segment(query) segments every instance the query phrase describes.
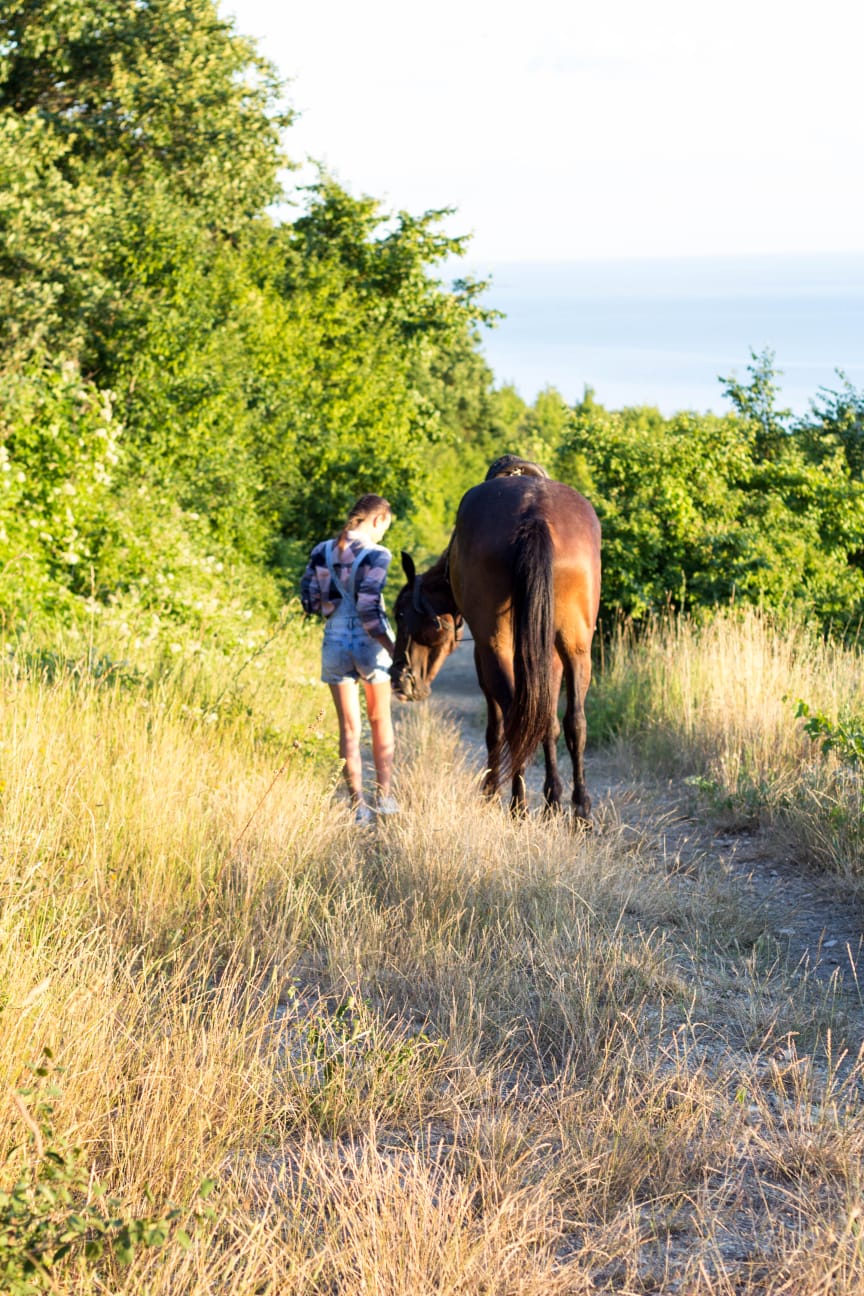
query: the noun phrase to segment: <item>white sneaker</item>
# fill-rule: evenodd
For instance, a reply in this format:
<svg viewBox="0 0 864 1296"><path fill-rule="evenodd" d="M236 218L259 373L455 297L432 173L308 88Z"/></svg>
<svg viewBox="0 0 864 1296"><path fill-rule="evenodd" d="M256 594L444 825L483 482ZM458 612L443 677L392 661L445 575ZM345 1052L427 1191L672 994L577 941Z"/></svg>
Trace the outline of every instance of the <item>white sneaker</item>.
<svg viewBox="0 0 864 1296"><path fill-rule="evenodd" d="M375 817L373 811L369 805L364 802L361 802L356 805L354 812L354 824L360 826L366 826L372 823Z"/></svg>
<svg viewBox="0 0 864 1296"><path fill-rule="evenodd" d="M376 813L382 815L391 815L400 813L401 807L395 798L392 794L378 795L375 808Z"/></svg>

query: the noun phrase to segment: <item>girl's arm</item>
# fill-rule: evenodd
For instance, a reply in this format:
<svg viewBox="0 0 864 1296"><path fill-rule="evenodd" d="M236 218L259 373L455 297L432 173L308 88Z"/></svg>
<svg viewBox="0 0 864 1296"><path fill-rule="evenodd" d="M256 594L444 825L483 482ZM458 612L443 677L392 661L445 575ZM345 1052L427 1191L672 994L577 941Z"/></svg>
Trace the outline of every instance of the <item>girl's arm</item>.
<svg viewBox="0 0 864 1296"><path fill-rule="evenodd" d="M383 646L392 658L396 648L386 619L383 603L383 591L391 558L389 551L383 548L376 548L361 565L356 586L356 599L358 615L365 630L374 640Z"/></svg>
<svg viewBox="0 0 864 1296"><path fill-rule="evenodd" d="M319 553L320 546L317 546L312 552L308 563L301 579L301 603L307 616L320 614L322 602L321 587L318 574L319 566L323 563L326 572L326 564L323 560L323 554ZM329 581L329 572L327 574Z"/></svg>

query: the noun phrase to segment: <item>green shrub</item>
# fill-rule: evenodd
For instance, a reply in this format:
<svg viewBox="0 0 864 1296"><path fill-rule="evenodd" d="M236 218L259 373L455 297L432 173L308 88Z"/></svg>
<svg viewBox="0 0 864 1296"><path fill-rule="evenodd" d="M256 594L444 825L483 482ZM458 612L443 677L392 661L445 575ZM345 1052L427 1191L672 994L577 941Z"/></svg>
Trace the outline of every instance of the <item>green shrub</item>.
<svg viewBox="0 0 864 1296"><path fill-rule="evenodd" d="M857 765L864 763L864 717L850 715L832 722L823 711L813 711L807 703L799 699L796 704L795 716L804 719L804 730L814 742L819 742L823 753L835 752L846 764Z"/></svg>
<svg viewBox="0 0 864 1296"><path fill-rule="evenodd" d="M184 1248L190 1245L189 1233L178 1222L186 1214L195 1222L213 1218L212 1209L200 1206L190 1213L171 1206L142 1217L131 1212L90 1175L81 1149L54 1130L54 1100L60 1092L49 1080L51 1051L46 1050L43 1062L31 1068L35 1084L18 1090L13 1099L25 1131L23 1144L7 1149L4 1164L7 1172L17 1163L12 1182L0 1189L0 1287L11 1296L27 1296L60 1289L58 1282L71 1267L96 1268L109 1259L124 1266L132 1261L139 1249L159 1247L170 1241ZM202 1200L212 1192L213 1181L203 1181L199 1193Z"/></svg>

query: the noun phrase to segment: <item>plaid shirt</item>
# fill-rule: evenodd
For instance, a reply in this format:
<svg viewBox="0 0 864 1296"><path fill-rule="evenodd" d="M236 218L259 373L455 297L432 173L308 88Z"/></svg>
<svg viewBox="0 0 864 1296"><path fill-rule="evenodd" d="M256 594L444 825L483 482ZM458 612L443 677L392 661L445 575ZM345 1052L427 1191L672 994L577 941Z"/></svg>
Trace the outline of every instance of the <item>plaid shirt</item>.
<svg viewBox="0 0 864 1296"><path fill-rule="evenodd" d="M363 549L368 547L369 551L358 567L355 584L355 596L358 616L365 630L372 636L390 633L386 618L382 593L392 555L382 546L370 545L356 531L348 532L348 544L345 551L334 545L333 566L340 581L347 587L354 560ZM301 602L306 614L320 614L326 619L330 617L342 597L331 579L325 556L326 541L317 545L313 550L301 581Z"/></svg>

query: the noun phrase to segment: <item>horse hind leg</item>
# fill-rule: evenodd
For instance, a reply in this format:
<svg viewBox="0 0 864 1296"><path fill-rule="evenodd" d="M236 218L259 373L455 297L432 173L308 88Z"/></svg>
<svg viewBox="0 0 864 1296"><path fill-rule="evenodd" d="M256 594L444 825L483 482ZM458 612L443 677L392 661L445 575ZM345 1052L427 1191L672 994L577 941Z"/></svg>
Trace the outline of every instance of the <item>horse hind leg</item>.
<svg viewBox="0 0 864 1296"><path fill-rule="evenodd" d="M544 813L548 815L560 810L563 791L563 784L559 774L557 756L557 742L561 729L557 713L557 700L560 694L563 665L556 653L551 668L551 676L553 705L547 729L543 739L544 765L545 769L543 787ZM511 812L524 815L527 811L527 790L523 769L514 774L511 802Z"/></svg>
<svg viewBox="0 0 864 1296"><path fill-rule="evenodd" d="M546 814L551 814L560 810L563 791L563 784L558 771L557 750L557 742L561 729L557 713L557 701L560 691L563 665L557 654L552 667L553 677L553 685L552 694L555 702L548 729L543 741L545 770L543 792Z"/></svg>
<svg viewBox="0 0 864 1296"><path fill-rule="evenodd" d="M506 682L494 656L489 649L475 644L475 664L478 680L487 704L487 720L485 734L487 753L487 766L481 786L483 795L489 799L494 798L498 791L501 779L501 765L504 729L502 704L507 700Z"/></svg>
<svg viewBox="0 0 864 1296"><path fill-rule="evenodd" d="M487 769L482 786L483 793L490 799L497 795L501 780L505 739L505 719L513 703L513 687L512 676L498 654L490 649L484 650L474 649L479 681L487 702L486 744L487 748ZM524 767L511 770L511 788L510 811L515 816L526 815L528 806Z"/></svg>
<svg viewBox="0 0 864 1296"><path fill-rule="evenodd" d="M563 724L565 739L573 766L573 786L572 803L575 817L585 824L590 820L591 802L585 780L584 753L587 731L584 707L584 700L590 679L590 656L586 653L566 653L564 660L564 669L567 697Z"/></svg>
<svg viewBox="0 0 864 1296"><path fill-rule="evenodd" d="M563 784L558 770L557 749L557 740L560 733L560 725L556 717L550 725L549 731L543 741L544 762L545 770L543 787L544 813L553 814L560 810L563 792Z"/></svg>
<svg viewBox="0 0 864 1296"><path fill-rule="evenodd" d="M503 737L503 718L501 708L492 696L487 693L487 722L485 736L487 751L487 766L481 787L484 795L490 799L497 794L501 779L501 757Z"/></svg>
<svg viewBox="0 0 864 1296"><path fill-rule="evenodd" d="M528 815L528 807L527 786L525 776L525 770L523 766L522 768L513 772L511 788L511 796L509 808L511 815L516 818L522 818Z"/></svg>

